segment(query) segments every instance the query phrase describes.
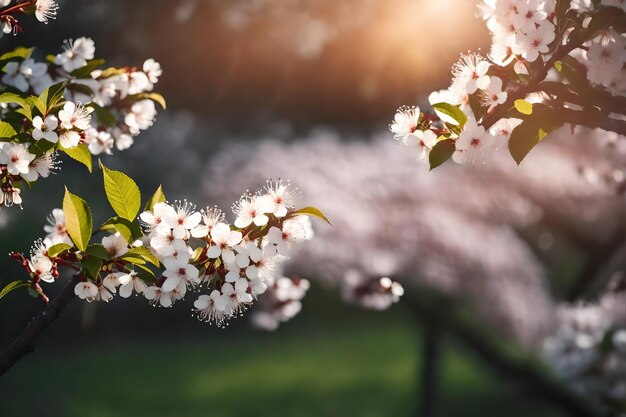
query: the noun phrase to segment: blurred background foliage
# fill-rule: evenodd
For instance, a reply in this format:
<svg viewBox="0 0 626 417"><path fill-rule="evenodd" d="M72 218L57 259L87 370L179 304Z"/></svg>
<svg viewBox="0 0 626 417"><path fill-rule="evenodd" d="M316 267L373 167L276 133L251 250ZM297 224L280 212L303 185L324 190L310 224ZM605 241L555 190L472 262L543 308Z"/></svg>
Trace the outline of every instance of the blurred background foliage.
<svg viewBox="0 0 626 417"><path fill-rule="evenodd" d="M360 142L369 132L382 130L400 103L425 103L425 95L449 84L449 68L462 51L488 48L490 39L482 21L474 18L474 0L341 0L62 0L59 18L46 26L24 21L25 33L14 39L2 37L3 50L25 43L55 54L64 39L88 36L96 40L97 55L113 65L141 64L149 56L160 62L165 70L158 89L168 100L168 110L160 112L154 127L140 136L131 150L102 160L134 177L147 195L162 182L170 200L187 197L202 206L211 203L212 183L229 184L207 165L218 152L242 142L254 147L269 137L292 143L325 126L344 142ZM270 335L252 330L245 319L234 320L229 329L221 330L190 319L191 298L169 310L148 308L144 300L114 300L108 304L73 303L41 341L37 349L0 381L0 416L179 416L196 415L227 416L414 416L419 408L423 345L421 323L410 306L402 303L382 314L344 305L337 294L314 281L314 288L304 302L303 314ZM441 354L437 416L560 416L566 414L531 398L504 378L496 376L461 345L447 342ZM0 253L28 249L33 240L42 235L45 216L60 203L64 183L91 203L96 219L106 220L109 212L97 172L90 178L78 164L63 162L62 173L26 196L24 209L0 212ZM548 254L552 292L563 295L572 278L580 275L589 255L556 237L557 249ZM0 303L0 345L5 346L40 307L39 301L16 291ZM7 283L21 271L6 258L0 258L1 283ZM526 238L534 240L544 235L531 227ZM344 175L338 166L335 175Z"/></svg>

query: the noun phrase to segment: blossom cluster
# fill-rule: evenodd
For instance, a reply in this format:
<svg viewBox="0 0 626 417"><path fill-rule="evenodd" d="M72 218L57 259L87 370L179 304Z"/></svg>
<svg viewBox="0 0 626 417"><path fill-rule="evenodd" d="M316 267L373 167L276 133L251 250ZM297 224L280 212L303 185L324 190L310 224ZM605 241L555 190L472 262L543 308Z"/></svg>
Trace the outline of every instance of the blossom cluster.
<svg viewBox="0 0 626 417"><path fill-rule="evenodd" d="M247 193L232 207L236 216L233 224L227 223L224 213L214 206L199 211L187 201L174 203L159 202L139 215L146 234L132 243L118 232L111 233L101 240L105 261L100 269L90 277L86 277L75 286L75 295L88 301L110 301L117 292L124 299L134 294L141 294L154 306L171 307L175 302L184 298L188 291L197 291L206 287L207 294L200 295L194 303L194 313L200 320L225 326L230 318L241 314L270 286L273 298L281 301L281 322L294 315L300 310L300 300L308 288L307 280L293 281L281 275L280 264L298 249L303 242L312 238L313 234L309 217L296 211L295 205L299 197L298 189L291 189L288 183L280 181L268 181L264 191L255 194ZM61 245L73 246L63 210L55 208L48 220L46 239L37 242L28 261L27 269L35 281L53 282L58 276L57 266L76 260L75 255L68 252L61 258L46 252ZM152 274L133 263L138 257L163 268L158 274ZM301 291L300 296L293 295L296 287ZM279 313L274 311L273 315L279 321Z"/></svg>
<svg viewBox="0 0 626 417"><path fill-rule="evenodd" d="M275 279L268 287L264 296L260 303L259 307L251 316L251 321L254 327L265 330L274 330L278 328L280 323L288 321L299 313L302 309L302 300L305 296L310 286L309 280L297 277L296 278L280 277Z"/></svg>
<svg viewBox="0 0 626 417"><path fill-rule="evenodd" d="M544 355L553 369L575 389L598 406L607 406L626 402L626 295L623 288L607 292L602 296L598 303L574 304L567 304L560 307L557 313L558 327L555 333L546 339L543 351Z"/></svg>
<svg viewBox="0 0 626 417"><path fill-rule="evenodd" d="M613 96L623 96L626 91L626 80L623 76L623 68L626 61L626 38L612 26L607 16L611 14L624 14L626 7L623 2L613 0L594 2L584 0L572 2L570 9L557 10L556 0L484 0L479 7L479 15L484 19L493 39L490 52L486 57L478 53L464 53L452 69L452 82L447 89L431 93L428 98L435 114L424 113L416 106L399 108L389 127L396 140L409 147L418 160L428 162L434 168L449 158L458 163L484 162L489 155L507 144L518 164L530 149L547 134L566 123L576 124L595 123L586 121L583 113L591 111L583 93L593 88L600 87ZM596 106L607 109L607 114L616 112L615 103L601 94L595 94ZM512 133L519 125L530 121L538 126L522 137L511 140ZM574 113L561 112L558 117L549 117L558 109L574 110ZM586 81L577 76L581 72L585 74ZM431 156L433 148L439 148L437 152ZM623 113L623 108L617 108L617 113ZM597 101L602 97L606 102Z"/></svg>
<svg viewBox="0 0 626 417"><path fill-rule="evenodd" d="M109 68L102 70L97 68L104 61L95 59L95 45L92 39L82 37L75 40L66 41L63 51L46 62L37 62L31 56L32 50L5 65L1 79L5 92L0 97L0 117L10 122L9 131L0 140L0 205L22 204L19 185L20 181L32 182L40 178L47 178L57 167L57 151L61 151L91 167L91 155L111 154L114 147L123 151L133 144L135 136L152 125L156 115L155 101L162 103L161 96L152 92L162 72L160 65L152 59L146 60L141 68Z"/></svg>

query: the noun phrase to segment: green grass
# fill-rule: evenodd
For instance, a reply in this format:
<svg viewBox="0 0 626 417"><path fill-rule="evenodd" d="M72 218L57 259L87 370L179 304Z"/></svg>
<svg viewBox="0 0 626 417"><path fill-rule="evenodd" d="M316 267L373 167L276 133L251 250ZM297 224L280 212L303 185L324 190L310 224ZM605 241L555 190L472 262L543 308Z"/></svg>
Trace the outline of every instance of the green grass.
<svg viewBox="0 0 626 417"><path fill-rule="evenodd" d="M217 339L204 336L173 342L131 342L87 347L79 351L41 350L23 361L0 381L0 417L39 416L88 417L189 416L240 417L247 416L300 417L347 416L351 417L404 416L415 415L419 346L413 323L406 320L375 320L303 330L293 327L281 334L223 334ZM446 347L438 416L550 417L560 415L525 399L517 392L494 378L472 360L452 347Z"/></svg>

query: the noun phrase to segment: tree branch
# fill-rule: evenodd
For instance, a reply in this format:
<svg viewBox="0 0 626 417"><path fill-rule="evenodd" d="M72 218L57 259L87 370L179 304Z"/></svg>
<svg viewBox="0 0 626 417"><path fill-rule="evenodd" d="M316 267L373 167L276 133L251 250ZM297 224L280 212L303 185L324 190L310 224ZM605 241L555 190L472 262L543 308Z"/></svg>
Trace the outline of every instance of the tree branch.
<svg viewBox="0 0 626 417"><path fill-rule="evenodd" d="M468 347L494 371L506 379L514 382L538 398L568 412L571 417L597 417L602 415L587 402L568 388L564 383L551 375L537 360L534 356L513 350L492 334L476 324L471 322L453 304L452 300L437 291L420 287L406 298L411 305L416 314L432 324L448 332Z"/></svg>
<svg viewBox="0 0 626 417"><path fill-rule="evenodd" d="M6 373L12 366L24 356L34 350L35 342L39 335L51 324L59 317L59 315L66 305L75 297L74 288L80 281L80 277L76 274L71 277L59 293L48 306L32 318L28 324L20 334L0 356L0 377Z"/></svg>

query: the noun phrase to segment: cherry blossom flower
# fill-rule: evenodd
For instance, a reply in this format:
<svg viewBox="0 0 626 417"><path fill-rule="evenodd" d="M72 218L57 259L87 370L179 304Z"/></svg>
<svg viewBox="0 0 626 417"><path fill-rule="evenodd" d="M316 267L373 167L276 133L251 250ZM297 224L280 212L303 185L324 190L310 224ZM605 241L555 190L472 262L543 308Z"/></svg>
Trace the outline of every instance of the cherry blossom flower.
<svg viewBox="0 0 626 417"><path fill-rule="evenodd" d="M156 108L154 102L151 100L142 100L135 103L131 106L130 112L126 114L124 121L129 128L131 132L137 133L148 128L153 124L156 113Z"/></svg>
<svg viewBox="0 0 626 417"><path fill-rule="evenodd" d="M413 133L418 128L420 116L420 108L415 106L411 107L407 106L402 106L397 111L394 117L394 121L389 126L389 128L397 140L402 140L409 134Z"/></svg>
<svg viewBox="0 0 626 417"><path fill-rule="evenodd" d="M34 128L32 134L33 139L37 141L43 139L55 144L58 140L58 134L54 131L58 126L58 119L53 115L48 115L45 120L38 116L34 117L32 123Z"/></svg>
<svg viewBox="0 0 626 417"><path fill-rule="evenodd" d="M117 258L122 256L128 252L128 243L125 238L118 233L103 237L102 242L101 242L108 254L110 258Z"/></svg>
<svg viewBox="0 0 626 417"><path fill-rule="evenodd" d="M75 295L82 299L89 301L93 301L97 298L99 294L99 290L97 286L93 283L89 281L83 281L85 282L80 282L75 286L74 291Z"/></svg>
<svg viewBox="0 0 626 417"><path fill-rule="evenodd" d="M0 164L6 165L7 173L14 175L26 174L30 171L29 164L35 159L35 155L29 153L26 145L18 143L9 143L5 142L0 144Z"/></svg>
<svg viewBox="0 0 626 417"><path fill-rule="evenodd" d="M289 188L289 183L284 183L280 179L275 181L273 180L268 181L265 190L267 194L269 202L268 206L271 205L270 210L271 213L278 218L282 218L287 214L288 210L293 208L301 196L298 190Z"/></svg>
<svg viewBox="0 0 626 417"><path fill-rule="evenodd" d="M240 314L246 308L246 304L252 303L253 299L252 295L248 293L248 281L244 278L239 278L234 284L226 283L222 286L220 295L215 298L215 306L219 311L223 311L225 314L232 315Z"/></svg>
<svg viewBox="0 0 626 417"><path fill-rule="evenodd" d="M50 19L55 19L56 17L59 6L54 0L37 0L35 4L35 15L38 20L43 23L47 24Z"/></svg>
<svg viewBox="0 0 626 417"><path fill-rule="evenodd" d="M132 294L133 290L137 293L142 293L147 287L143 280L138 276L136 272L132 271L118 277L120 285L119 291L119 295L124 298L128 298Z"/></svg>
<svg viewBox="0 0 626 417"><path fill-rule="evenodd" d="M170 292L166 292L161 288L157 286L150 286L145 289L143 293L145 297L149 301L151 305L156 306L157 304L167 308L173 306L172 296Z"/></svg>
<svg viewBox="0 0 626 417"><path fill-rule="evenodd" d="M81 141L81 137L79 133L72 130L68 130L60 134L59 141L63 148L70 149L78 146Z"/></svg>
<svg viewBox="0 0 626 417"><path fill-rule="evenodd" d="M202 211L202 223L197 226L190 231L191 236L197 238L203 238L209 235L214 226L220 223L224 222L224 214L221 210L216 207L208 207Z"/></svg>
<svg viewBox="0 0 626 417"><path fill-rule="evenodd" d="M44 244L48 247L61 243L67 244L73 247L73 243L70 238L66 227L65 215L62 209L54 208L48 218L47 217L48 225L44 226L44 230L47 234L44 240Z"/></svg>
<svg viewBox="0 0 626 417"><path fill-rule="evenodd" d="M491 65L488 61L478 54L471 53L462 55L460 60L453 67L454 84L465 90L469 94L473 94L478 89L485 89L489 83L490 78L487 73Z"/></svg>
<svg viewBox="0 0 626 417"><path fill-rule="evenodd" d="M241 242L242 236L241 232L235 230L231 230L228 224L224 223L219 223L213 227L210 234L212 242L213 242L207 252L207 257L211 259L217 258L221 256L223 261L226 263L233 263L236 258L232 247L240 242Z"/></svg>
<svg viewBox="0 0 626 417"><path fill-rule="evenodd" d="M2 82L7 85L14 87L22 92L28 91L31 82L35 79L44 75L47 71L47 65L44 63L37 63L31 58L26 58L21 63L13 61L7 63L4 69L5 73L2 78Z"/></svg>
<svg viewBox="0 0 626 417"><path fill-rule="evenodd" d="M29 169L28 173L21 175L27 181L32 182L36 181L40 177L47 178L55 167L55 160L53 154L45 154L39 158L32 160L29 165Z"/></svg>
<svg viewBox="0 0 626 417"><path fill-rule="evenodd" d="M162 69L160 64L151 58L145 61L142 68L144 73L146 74L150 82L150 83L154 84L158 82L158 78L162 75Z"/></svg>
<svg viewBox="0 0 626 417"><path fill-rule="evenodd" d="M188 263L188 258L180 258L169 258L164 260L164 265L166 269L163 273L163 275L166 279L162 286L163 291L170 292L182 282L186 285L196 286L200 283L199 272L197 268Z"/></svg>
<svg viewBox="0 0 626 417"><path fill-rule="evenodd" d="M91 38L81 37L75 40L70 39L65 41L63 49L63 52L55 56L54 61L55 64L63 67L63 69L69 73L86 65L88 60L94 59L95 53L95 43Z"/></svg>
<svg viewBox="0 0 626 417"><path fill-rule="evenodd" d="M502 86L502 79L498 77L492 76L487 86L482 92L481 96L482 104L490 108L505 102L507 97L507 93L503 91Z"/></svg>
<svg viewBox="0 0 626 417"><path fill-rule="evenodd" d="M426 130L424 131L418 130L413 133L406 136L403 142L407 146L408 146L412 153L416 155L416 160L427 160L431 149L437 142L437 136L432 130Z"/></svg>
<svg viewBox="0 0 626 417"><path fill-rule="evenodd" d="M208 295L200 295L194 303L195 311L199 320L210 323L214 323L220 327L228 317L224 311L217 309L216 305L216 301L221 295L220 291L214 290Z"/></svg>
<svg viewBox="0 0 626 417"><path fill-rule="evenodd" d="M75 128L79 130L86 130L90 127L91 113L93 112L93 108L84 106L80 104L76 104L68 100L64 105L63 109L59 111L58 118L61 121L60 125L65 129L71 129Z"/></svg>
<svg viewBox="0 0 626 417"><path fill-rule="evenodd" d="M178 205L176 211L168 211L163 220L164 224L171 229L173 236L177 239L182 239L188 236L189 231L197 227L200 223L202 219L202 216L200 212L194 211L195 207L187 202L185 202Z"/></svg>
<svg viewBox="0 0 626 417"><path fill-rule="evenodd" d="M237 216L234 225L239 228L245 228L249 226L253 223L257 226L263 226L267 224L270 218L265 214L272 212L274 204L267 196L259 196L246 194L241 197L238 203L234 206L233 210Z"/></svg>
<svg viewBox="0 0 626 417"><path fill-rule="evenodd" d="M490 133L486 133L484 127L479 125L473 120L468 120L465 125L464 129L455 143L456 150L452 157L455 162L462 163L468 160L472 162L479 161L483 161L486 155L490 153L495 144L495 139Z"/></svg>

